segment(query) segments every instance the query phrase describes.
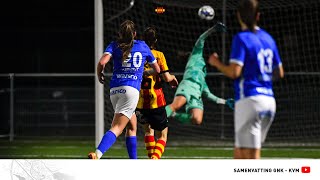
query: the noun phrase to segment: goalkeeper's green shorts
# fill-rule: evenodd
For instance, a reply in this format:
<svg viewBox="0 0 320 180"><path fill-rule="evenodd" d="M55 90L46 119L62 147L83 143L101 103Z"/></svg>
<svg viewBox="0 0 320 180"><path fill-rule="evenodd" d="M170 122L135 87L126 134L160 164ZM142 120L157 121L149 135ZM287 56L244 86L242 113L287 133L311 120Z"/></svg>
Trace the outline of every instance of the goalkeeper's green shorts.
<svg viewBox="0 0 320 180"><path fill-rule="evenodd" d="M183 96L185 97L187 101L186 108L186 112L188 112L192 109L194 109L194 108L203 110L203 102L201 96L201 89L200 85L191 81L187 80L182 80L179 84L179 85L176 91L175 96Z"/></svg>

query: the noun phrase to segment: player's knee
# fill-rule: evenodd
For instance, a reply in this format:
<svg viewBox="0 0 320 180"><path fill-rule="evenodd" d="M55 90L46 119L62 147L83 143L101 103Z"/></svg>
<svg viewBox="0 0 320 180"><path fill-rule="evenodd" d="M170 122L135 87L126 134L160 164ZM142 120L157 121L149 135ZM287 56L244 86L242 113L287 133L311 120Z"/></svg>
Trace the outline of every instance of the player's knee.
<svg viewBox="0 0 320 180"><path fill-rule="evenodd" d="M192 116L191 120L192 122L192 124L196 125L200 125L202 122L202 118L198 116Z"/></svg>
<svg viewBox="0 0 320 180"><path fill-rule="evenodd" d="M148 135L153 135L154 133L152 129L150 128L146 128L145 130L145 134Z"/></svg>
<svg viewBox="0 0 320 180"><path fill-rule="evenodd" d="M136 132L137 131L137 127L136 126L128 125L126 128L126 130L132 132Z"/></svg>
<svg viewBox="0 0 320 180"><path fill-rule="evenodd" d="M181 107L179 103L174 103L176 104L171 104L170 107L173 112L174 112L178 111Z"/></svg>
<svg viewBox="0 0 320 180"><path fill-rule="evenodd" d="M168 133L166 129L165 129L161 131L156 131L156 133L157 139L165 141L167 141L167 133Z"/></svg>
<svg viewBox="0 0 320 180"><path fill-rule="evenodd" d="M192 124L196 125L200 125L202 123L203 119L203 117L201 113L193 112L191 118L191 120Z"/></svg>
<svg viewBox="0 0 320 180"><path fill-rule="evenodd" d="M137 130L135 129L126 129L126 134L125 132L126 136L136 136L136 134Z"/></svg>
<svg viewBox="0 0 320 180"><path fill-rule="evenodd" d="M167 134L162 133L158 139L160 139L164 141L167 141Z"/></svg>

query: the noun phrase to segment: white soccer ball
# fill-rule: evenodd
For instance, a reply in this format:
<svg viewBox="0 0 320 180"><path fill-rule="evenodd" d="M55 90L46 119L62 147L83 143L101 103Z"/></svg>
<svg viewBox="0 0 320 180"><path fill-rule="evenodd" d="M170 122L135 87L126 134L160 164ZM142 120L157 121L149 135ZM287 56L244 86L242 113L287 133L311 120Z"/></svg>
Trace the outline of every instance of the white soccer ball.
<svg viewBox="0 0 320 180"><path fill-rule="evenodd" d="M208 20L212 20L214 18L215 14L214 10L211 6L207 5L203 5L205 6L200 7L198 11L198 14L201 19Z"/></svg>

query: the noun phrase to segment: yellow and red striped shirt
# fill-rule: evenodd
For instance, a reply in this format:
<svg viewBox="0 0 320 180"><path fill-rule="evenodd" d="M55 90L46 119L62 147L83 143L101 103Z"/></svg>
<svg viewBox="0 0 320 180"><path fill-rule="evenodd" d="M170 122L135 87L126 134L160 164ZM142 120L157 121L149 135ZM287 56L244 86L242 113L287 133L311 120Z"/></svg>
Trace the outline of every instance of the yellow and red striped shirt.
<svg viewBox="0 0 320 180"><path fill-rule="evenodd" d="M137 107L137 108L142 109L153 109L161 107L166 105L165 97L163 92L161 79L159 75L152 75L143 77L143 79L141 85L140 95L139 100ZM161 73L167 72L169 70L167 64L164 54L160 51L155 50L151 50L153 55L154 55L160 68ZM144 70L149 70L152 68L151 67L147 62L144 67Z"/></svg>

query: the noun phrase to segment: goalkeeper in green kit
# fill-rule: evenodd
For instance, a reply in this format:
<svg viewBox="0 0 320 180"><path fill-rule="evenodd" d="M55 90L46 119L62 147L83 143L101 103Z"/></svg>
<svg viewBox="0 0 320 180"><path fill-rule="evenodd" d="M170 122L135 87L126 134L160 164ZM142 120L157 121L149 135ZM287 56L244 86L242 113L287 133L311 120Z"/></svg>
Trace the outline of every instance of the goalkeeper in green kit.
<svg viewBox="0 0 320 180"><path fill-rule="evenodd" d="M166 110L167 116L171 119L175 119L183 123L193 122L192 124L200 125L202 123L203 115L203 104L202 97L205 97L218 104L224 104L233 110L234 104L234 100L230 98L226 100L218 97L211 93L205 79L207 73L206 70L206 64L203 57L203 49L206 38L213 32L221 31L225 31L225 27L222 23L218 23L206 31L200 36L195 44L191 54L186 65L185 70L182 81L180 83L176 91L174 99L172 103L166 106ZM186 109L186 113L177 112L184 104Z"/></svg>

